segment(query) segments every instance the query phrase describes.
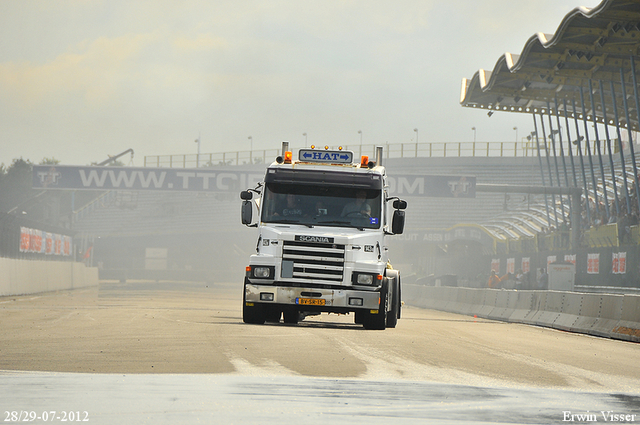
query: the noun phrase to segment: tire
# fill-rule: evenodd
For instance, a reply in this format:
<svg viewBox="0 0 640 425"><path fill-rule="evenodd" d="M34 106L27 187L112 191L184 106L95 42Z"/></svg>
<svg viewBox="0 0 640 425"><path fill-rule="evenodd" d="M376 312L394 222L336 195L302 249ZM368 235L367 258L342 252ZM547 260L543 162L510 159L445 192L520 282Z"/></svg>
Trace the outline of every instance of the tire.
<svg viewBox="0 0 640 425"><path fill-rule="evenodd" d="M390 303L391 308L386 317L386 328L395 328L397 324L398 320L398 304L397 302L398 298L398 294L397 292L398 288L397 283L397 279L394 279L393 288L393 292L391 296Z"/></svg>
<svg viewBox="0 0 640 425"><path fill-rule="evenodd" d="M263 305L256 303L249 303L252 305L247 305L246 298L246 283L243 292L243 322L250 324L264 324L266 318Z"/></svg>
<svg viewBox="0 0 640 425"><path fill-rule="evenodd" d="M271 323L279 323L282 315L282 311L272 306L271 307L267 307L265 313L265 321Z"/></svg>
<svg viewBox="0 0 640 425"><path fill-rule="evenodd" d="M391 310L388 312L386 326L389 328L395 328L400 317L401 303L401 294L400 273L396 271L393 281L393 291L391 299Z"/></svg>
<svg viewBox="0 0 640 425"><path fill-rule="evenodd" d="M398 312L397 316L399 320L401 318L402 304L402 286L400 277L400 273L398 271Z"/></svg>
<svg viewBox="0 0 640 425"><path fill-rule="evenodd" d="M370 330L383 330L386 328L387 316L388 302L388 279L385 278L380 294L380 300L378 312L377 314L373 314L370 312L366 312L366 315L362 318L364 319L363 324L364 328Z"/></svg>
<svg viewBox="0 0 640 425"><path fill-rule="evenodd" d="M288 309L283 311L283 313L284 323L291 324L296 324L299 322L300 318L300 313L296 310Z"/></svg>

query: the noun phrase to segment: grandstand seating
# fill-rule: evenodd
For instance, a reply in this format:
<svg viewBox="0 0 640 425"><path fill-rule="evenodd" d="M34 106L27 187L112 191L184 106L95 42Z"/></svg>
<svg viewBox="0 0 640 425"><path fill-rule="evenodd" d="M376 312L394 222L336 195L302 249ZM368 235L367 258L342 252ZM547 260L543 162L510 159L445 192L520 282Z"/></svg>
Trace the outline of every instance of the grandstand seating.
<svg viewBox="0 0 640 425"><path fill-rule="evenodd" d="M135 202L129 193L119 192L104 196L79 211L73 228L81 233L97 236L116 236L213 231L239 224L239 196L235 193L142 192L136 193ZM388 159L387 164L389 174L417 174L475 176L480 183L541 184L536 158L419 158L415 159ZM446 228L461 222L473 223L491 219L504 210L505 198L502 194L477 193L477 199L457 199L409 197L410 213L407 220L408 229L423 229ZM516 204L515 199L507 203L508 208ZM257 165L256 169L265 168Z"/></svg>
<svg viewBox="0 0 640 425"><path fill-rule="evenodd" d="M530 231L538 227L540 231L544 228L550 228L557 227L556 218L560 224L564 220L570 221L570 214L569 203L566 197L555 196L555 205L552 197L547 197L546 204L543 196L536 196L533 205L529 202L517 206L511 211L501 214L487 221L480 221L485 227L493 232L496 236L501 237L513 238L513 230L517 233L516 237L531 236ZM591 175L591 171L587 170L586 174L589 200L593 202L596 198L600 204L605 201L604 194L606 190L609 205L613 202L615 193L609 158L603 157L603 167L605 178L603 183L600 168L593 170L596 183L596 189L594 193ZM624 179L620 159L617 154L613 160L615 172L615 177L621 208L626 205L626 198L624 194ZM631 156L627 153L625 160L625 169L627 176L627 186L631 195L635 186L634 174ZM529 214L530 221L526 225L527 229L521 229L522 216L525 212ZM554 181L557 187L557 178L555 174L555 165L552 158L551 164ZM577 179L580 185L583 181L580 170L576 169ZM560 164L562 159L558 158L559 167L562 181L564 172ZM569 181L572 181L572 170L568 167ZM547 220L546 209L548 205L550 221ZM547 163L543 165L544 172L548 173ZM550 179L546 173L545 178L548 183ZM611 212L612 216L616 214L615 210Z"/></svg>
<svg viewBox="0 0 640 425"><path fill-rule="evenodd" d="M74 225L75 230L91 236L128 236L185 233L199 233L216 231L222 228L228 228L238 222L239 207L236 194L222 194L183 192L138 192L134 203L117 203L118 196L110 197L111 201L93 208L92 212L81 217Z"/></svg>
<svg viewBox="0 0 640 425"><path fill-rule="evenodd" d="M386 164L389 175L400 174L415 174L469 176L475 177L478 184L542 185L538 159L534 157L511 158L507 157L476 157L474 158L445 158L389 159ZM512 210L528 200L526 195L511 195L507 198L502 194L477 192L476 198L468 199L408 197L409 211L407 215L407 230L444 229L460 223L481 223L493 219L506 211Z"/></svg>

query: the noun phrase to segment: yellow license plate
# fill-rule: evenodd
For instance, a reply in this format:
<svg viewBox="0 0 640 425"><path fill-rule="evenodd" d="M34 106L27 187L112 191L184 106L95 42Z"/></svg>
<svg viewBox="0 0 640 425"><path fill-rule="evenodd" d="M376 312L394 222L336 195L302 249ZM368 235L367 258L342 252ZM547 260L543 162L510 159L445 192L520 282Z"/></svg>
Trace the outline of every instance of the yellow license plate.
<svg viewBox="0 0 640 425"><path fill-rule="evenodd" d="M296 304L301 305L311 305L324 306L325 304L325 299L316 299L300 298L296 298Z"/></svg>

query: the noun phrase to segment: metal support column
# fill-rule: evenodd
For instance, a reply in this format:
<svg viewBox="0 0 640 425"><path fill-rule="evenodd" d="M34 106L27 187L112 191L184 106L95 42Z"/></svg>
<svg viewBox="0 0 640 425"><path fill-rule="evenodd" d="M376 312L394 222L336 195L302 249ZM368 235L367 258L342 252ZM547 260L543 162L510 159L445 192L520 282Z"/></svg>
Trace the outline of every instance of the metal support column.
<svg viewBox="0 0 640 425"><path fill-rule="evenodd" d="M600 139L599 138L597 123L596 110L593 93L594 92L592 83L591 79L588 79L589 85L590 100L593 113L592 112L593 125L595 133L595 142L597 150L599 165L603 187L602 186L603 193L605 210L607 221L610 217L609 203L608 198L605 175L602 156ZM603 111L607 106L602 105Z"/></svg>
<svg viewBox="0 0 640 425"><path fill-rule="evenodd" d="M543 136L545 152L547 165L549 174L550 186L552 187L554 186L553 182L553 178L550 160L549 150L547 144L547 140L545 128L544 123L544 116L542 110L540 114L541 125ZM555 194L552 194L552 207L555 225L557 230L559 224L558 221L556 203L555 198Z"/></svg>
<svg viewBox="0 0 640 425"><path fill-rule="evenodd" d="M601 102L603 106L603 119L605 123L605 132L606 140L612 178L612 183L614 194L614 199L616 210L616 217L620 215L620 206L619 197L615 175L615 168L613 158L613 153L611 147L611 140L609 132L609 124L607 116L607 111L604 93L603 81L599 80L599 86L600 92Z"/></svg>
<svg viewBox="0 0 640 425"><path fill-rule="evenodd" d="M571 145L571 139L570 128L567 109L566 99L563 99L563 103L565 114L564 113L565 119L565 124L567 135L568 144L568 148L573 178L573 186L578 187L577 177L572 148Z"/></svg>
<svg viewBox="0 0 640 425"><path fill-rule="evenodd" d="M616 128L618 139L618 145L621 161L621 166L622 170L625 193L627 213L628 215L631 211L631 205L628 187L626 168L626 165L624 157L624 151L621 138L620 125L617 107L616 95L614 86L613 81L610 81L610 85Z"/></svg>
<svg viewBox="0 0 640 425"><path fill-rule="evenodd" d="M545 178L542 160L540 149L539 136L535 112L532 114L534 126L535 135L536 139L537 154L538 156L541 175L543 187L546 186ZM545 203L547 219L547 223L550 224L551 222L547 195L545 193Z"/></svg>
<svg viewBox="0 0 640 425"><path fill-rule="evenodd" d="M569 181L566 161L565 156L563 145L563 141L559 114L558 107L557 96L555 99L555 112L558 129L559 142L560 150L560 154L562 161L564 175L565 183L565 187L570 187ZM566 108L564 113L566 117Z"/></svg>
<svg viewBox="0 0 640 425"><path fill-rule="evenodd" d="M597 216L599 200L598 199L597 188L597 184L595 176L592 155L590 144L588 129L588 122L587 118L588 112L585 106L583 88L581 84L580 89L580 95L582 110L582 117L584 126L585 136L585 149L587 153L589 164L592 183L593 192L595 208L596 216ZM593 111L593 105L592 108Z"/></svg>
<svg viewBox="0 0 640 425"><path fill-rule="evenodd" d="M557 185L561 187L560 180L560 176L558 164L556 146L553 126L551 110L549 102L547 102L548 119L549 123L549 129L551 141L551 146L554 162L556 177ZM557 129L559 135L559 128L558 130Z"/></svg>
<svg viewBox="0 0 640 425"><path fill-rule="evenodd" d="M564 174L565 184L566 187L570 187L564 150L563 145L563 141L558 108L558 104L557 97L555 97L555 110L556 120L558 128L559 143L560 149L560 155L562 159L563 170ZM569 204L569 215L571 215L571 201ZM565 221L564 216L563 217L563 221ZM566 114L566 108L564 112Z"/></svg>
<svg viewBox="0 0 640 425"><path fill-rule="evenodd" d="M587 218L589 224L591 223L590 216L590 210L588 206L589 199L588 186L584 164L584 159L582 154L581 143L582 139L580 136L579 127L576 109L575 104L575 100L572 100L572 105L574 117L574 121L576 130L576 141L573 143L576 143L579 155L580 161L580 165L582 177L582 181L584 190L585 201L587 206L586 210Z"/></svg>

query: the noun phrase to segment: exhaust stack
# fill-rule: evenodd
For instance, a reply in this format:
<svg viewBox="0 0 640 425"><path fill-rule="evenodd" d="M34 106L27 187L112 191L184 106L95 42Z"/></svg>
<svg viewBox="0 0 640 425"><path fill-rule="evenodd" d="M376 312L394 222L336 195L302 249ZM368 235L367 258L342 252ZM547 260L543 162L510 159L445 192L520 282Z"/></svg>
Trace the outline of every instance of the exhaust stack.
<svg viewBox="0 0 640 425"><path fill-rule="evenodd" d="M383 147L381 146L377 146L376 149L376 165L381 166L383 165Z"/></svg>

